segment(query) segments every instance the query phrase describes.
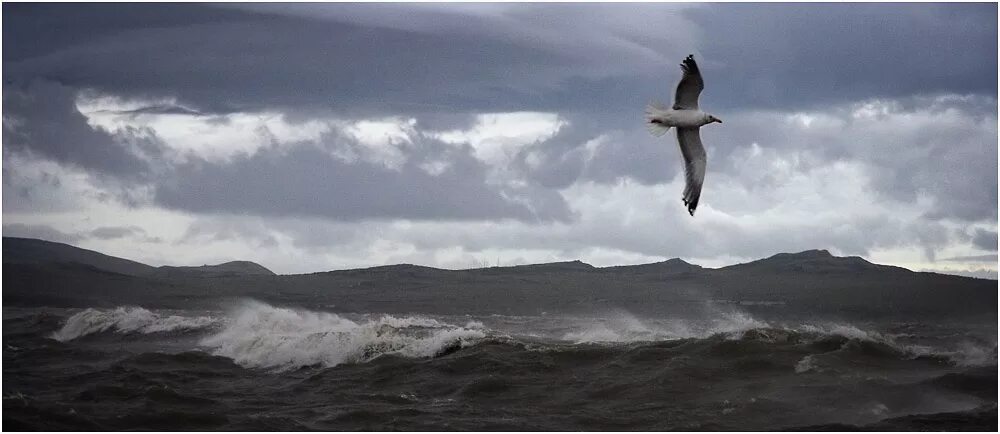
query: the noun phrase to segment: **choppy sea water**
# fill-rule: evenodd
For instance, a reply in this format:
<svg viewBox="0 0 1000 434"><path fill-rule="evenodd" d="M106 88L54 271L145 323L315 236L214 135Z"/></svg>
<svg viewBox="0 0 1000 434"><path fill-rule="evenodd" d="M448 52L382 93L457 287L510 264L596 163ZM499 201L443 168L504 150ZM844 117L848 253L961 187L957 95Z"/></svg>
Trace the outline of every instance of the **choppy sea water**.
<svg viewBox="0 0 1000 434"><path fill-rule="evenodd" d="M808 429L996 430L997 424L997 324L889 322L878 323L760 318L732 307L698 317L641 318L620 310L596 316L489 316L361 313L311 310L240 300L213 310L161 310L132 306L101 309L5 308L3 315L3 425L6 430L759 430Z"/></svg>

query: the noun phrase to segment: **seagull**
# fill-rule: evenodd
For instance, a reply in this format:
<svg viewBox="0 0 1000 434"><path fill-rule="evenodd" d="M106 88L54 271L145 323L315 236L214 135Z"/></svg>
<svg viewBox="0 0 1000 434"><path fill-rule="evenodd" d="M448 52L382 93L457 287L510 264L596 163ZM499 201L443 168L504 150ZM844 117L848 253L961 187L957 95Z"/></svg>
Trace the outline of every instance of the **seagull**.
<svg viewBox="0 0 1000 434"><path fill-rule="evenodd" d="M688 55L680 65L684 74L677 87L673 106L669 109L657 102L650 103L646 110L647 129L655 136L662 136L672 127L676 128L677 137L685 165L686 185L682 199L692 217L699 201L705 174L706 162L706 154L700 138L700 127L714 122L723 123L720 119L699 109L698 98L704 87L704 83L693 55Z"/></svg>

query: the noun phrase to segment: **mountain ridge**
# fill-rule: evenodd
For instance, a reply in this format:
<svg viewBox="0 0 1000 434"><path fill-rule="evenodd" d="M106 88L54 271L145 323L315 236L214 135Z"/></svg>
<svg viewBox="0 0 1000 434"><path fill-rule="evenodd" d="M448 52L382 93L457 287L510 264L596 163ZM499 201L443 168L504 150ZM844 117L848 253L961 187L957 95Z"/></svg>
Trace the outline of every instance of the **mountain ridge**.
<svg viewBox="0 0 1000 434"><path fill-rule="evenodd" d="M38 265L51 264L90 267L100 270L124 275L146 277L213 277L239 275L277 275L262 265L249 261L232 261L213 265L191 266L154 266L63 243L31 238L11 237L4 236L2 262L4 263Z"/></svg>
<svg viewBox="0 0 1000 434"><path fill-rule="evenodd" d="M412 264L396 264L295 274L278 274L253 261L238 260L212 265L190 266L153 266L62 243L30 238L3 237L3 262L20 264L43 263L80 264L125 275L150 277L288 276L339 273L400 273L410 275L441 272L459 272L489 274L581 272L586 273L667 274L755 271L781 273L818 273L899 272L937 274L941 273L914 271L900 267L873 263L857 256L834 256L826 249L814 249L791 253L779 253L753 261L716 268L708 268L676 258L652 263L598 267L579 260L544 263L462 269L453 270ZM953 276L974 279L977 277Z"/></svg>
<svg viewBox="0 0 1000 434"><path fill-rule="evenodd" d="M899 272L914 272L902 267L872 263L858 256L835 256L825 249L814 249L795 253L778 253L769 257L745 263L731 265L718 269L727 271L752 269L758 271L785 272L806 272L821 273L844 272L886 271Z"/></svg>
<svg viewBox="0 0 1000 434"><path fill-rule="evenodd" d="M227 263L223 267L155 268L161 275L146 272L148 266L64 245L57 247L55 257L46 257L35 250L34 256L18 257L18 245L44 243L4 239L4 306L107 307L136 304L145 308L217 308L222 300L248 299L294 306L350 312L424 311L445 314L470 314L541 315L545 312L590 314L618 309L637 314L663 316L664 312L702 310L737 303L741 309L792 309L812 315L824 312L833 315L941 315L942 319L962 315L996 315L996 281L915 271L874 264L855 257L835 257L821 250L776 255L756 261L719 268L704 268L676 259L647 264L598 268L579 261L459 270L447 270L405 264L307 274L274 275L246 274L248 262ZM139 274L127 275L83 263L75 255L92 255L97 265L122 264L141 267ZM237 273L210 273L236 265Z"/></svg>

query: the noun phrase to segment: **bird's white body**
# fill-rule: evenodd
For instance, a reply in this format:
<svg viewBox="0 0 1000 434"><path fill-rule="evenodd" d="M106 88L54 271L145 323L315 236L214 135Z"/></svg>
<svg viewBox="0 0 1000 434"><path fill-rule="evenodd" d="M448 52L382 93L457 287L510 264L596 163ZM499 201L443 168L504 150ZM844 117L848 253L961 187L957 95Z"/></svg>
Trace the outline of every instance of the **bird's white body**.
<svg viewBox="0 0 1000 434"><path fill-rule="evenodd" d="M700 110L660 108L654 106L649 108L649 119L658 121L664 127L689 128L697 128L713 122L711 115Z"/></svg>

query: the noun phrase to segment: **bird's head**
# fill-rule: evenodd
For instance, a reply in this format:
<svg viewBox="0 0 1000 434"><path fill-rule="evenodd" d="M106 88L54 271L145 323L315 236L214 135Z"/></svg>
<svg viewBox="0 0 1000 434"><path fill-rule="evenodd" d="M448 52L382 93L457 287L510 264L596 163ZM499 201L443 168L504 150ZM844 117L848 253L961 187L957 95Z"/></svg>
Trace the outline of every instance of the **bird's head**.
<svg viewBox="0 0 1000 434"><path fill-rule="evenodd" d="M718 123L722 123L722 120L712 115L708 115L708 123L713 123L717 122Z"/></svg>

